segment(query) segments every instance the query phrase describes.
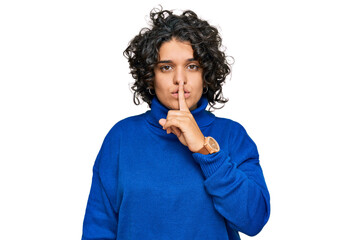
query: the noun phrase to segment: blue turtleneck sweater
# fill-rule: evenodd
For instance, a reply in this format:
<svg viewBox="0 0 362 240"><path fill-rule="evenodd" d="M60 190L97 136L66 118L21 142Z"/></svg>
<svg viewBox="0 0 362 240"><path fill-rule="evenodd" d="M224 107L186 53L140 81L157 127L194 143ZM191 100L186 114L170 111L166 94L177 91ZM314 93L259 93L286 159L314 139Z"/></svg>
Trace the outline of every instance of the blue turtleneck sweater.
<svg viewBox="0 0 362 240"><path fill-rule="evenodd" d="M261 230L268 220L270 212L270 202L269 195L260 165L257 147L240 124L229 119L216 117L205 109L208 104L207 98L202 97L196 109L191 112L204 135L213 137L219 144L221 150L217 153L206 155L192 152L180 142L174 134L167 134L158 122L160 118L166 118L168 110L155 97L152 101L151 110L139 115L123 119L113 126L105 138L94 165L92 182L83 225L83 240L98 239L141 240L182 240L233 240L240 239L238 231L248 235L256 235Z"/></svg>

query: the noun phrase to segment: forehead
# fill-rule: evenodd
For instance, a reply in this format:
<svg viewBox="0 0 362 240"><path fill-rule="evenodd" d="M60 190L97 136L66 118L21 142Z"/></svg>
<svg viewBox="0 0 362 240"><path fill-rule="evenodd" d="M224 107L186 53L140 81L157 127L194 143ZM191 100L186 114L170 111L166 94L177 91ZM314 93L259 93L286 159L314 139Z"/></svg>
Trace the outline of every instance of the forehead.
<svg viewBox="0 0 362 240"><path fill-rule="evenodd" d="M165 42L161 45L159 52L159 61L169 60L176 61L185 61L185 60L193 58L193 50L190 43L188 42L183 42L173 39L171 41Z"/></svg>

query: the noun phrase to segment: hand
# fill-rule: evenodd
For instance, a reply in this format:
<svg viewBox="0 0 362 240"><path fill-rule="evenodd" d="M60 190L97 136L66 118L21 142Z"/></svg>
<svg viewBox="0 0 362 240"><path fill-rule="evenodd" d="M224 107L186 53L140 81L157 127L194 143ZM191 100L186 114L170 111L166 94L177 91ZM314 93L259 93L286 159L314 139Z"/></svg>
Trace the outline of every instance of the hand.
<svg viewBox="0 0 362 240"><path fill-rule="evenodd" d="M181 143L189 148L190 151L195 152L199 151L203 147L204 141L204 137L188 107L184 95L183 82L182 80L179 84L178 98L179 102L179 110L169 110L168 112L167 119L160 119L159 122L163 127L163 129L167 131L167 134L172 133L176 135Z"/></svg>

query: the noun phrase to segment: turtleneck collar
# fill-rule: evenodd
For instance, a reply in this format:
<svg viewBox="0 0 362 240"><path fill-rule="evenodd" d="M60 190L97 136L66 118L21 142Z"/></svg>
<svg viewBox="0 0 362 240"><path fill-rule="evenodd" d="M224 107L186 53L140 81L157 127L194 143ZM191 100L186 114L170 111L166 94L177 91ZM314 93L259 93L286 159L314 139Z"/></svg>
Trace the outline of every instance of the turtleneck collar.
<svg viewBox="0 0 362 240"><path fill-rule="evenodd" d="M162 127L159 123L159 119L164 118L166 119L169 109L160 103L161 102L155 96L152 100L151 106L151 110L147 111L146 114L146 118L149 123L165 132L162 128ZM208 101L206 97L202 96L197 105L197 108L191 111L191 112L199 127L200 128L205 127L211 124L215 117L211 112L205 110L208 104Z"/></svg>

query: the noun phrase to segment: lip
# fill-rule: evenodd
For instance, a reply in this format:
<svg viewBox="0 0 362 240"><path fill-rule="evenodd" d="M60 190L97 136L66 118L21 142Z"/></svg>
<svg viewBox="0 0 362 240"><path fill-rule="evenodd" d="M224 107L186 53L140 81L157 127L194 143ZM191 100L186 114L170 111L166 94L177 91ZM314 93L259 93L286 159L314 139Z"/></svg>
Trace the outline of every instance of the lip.
<svg viewBox="0 0 362 240"><path fill-rule="evenodd" d="M178 93L179 92L179 88L177 87L178 88L174 88L174 91L173 89L172 94L174 93ZM184 93L190 93L190 91L188 89L184 88L182 89L184 89Z"/></svg>
<svg viewBox="0 0 362 240"><path fill-rule="evenodd" d="M185 99L189 98L190 96L190 92L185 91L184 94ZM178 99L178 92L172 92L171 94L174 98Z"/></svg>

